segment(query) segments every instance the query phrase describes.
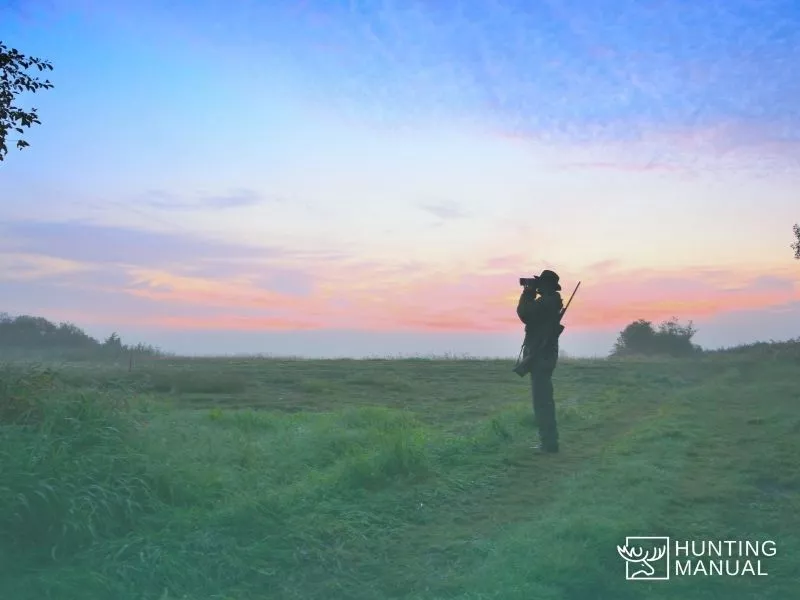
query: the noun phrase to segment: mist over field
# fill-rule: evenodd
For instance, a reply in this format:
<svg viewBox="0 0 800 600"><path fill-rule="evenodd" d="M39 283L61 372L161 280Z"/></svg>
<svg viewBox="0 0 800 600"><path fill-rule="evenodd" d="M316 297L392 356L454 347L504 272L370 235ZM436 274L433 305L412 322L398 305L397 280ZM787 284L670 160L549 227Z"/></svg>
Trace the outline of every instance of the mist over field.
<svg viewBox="0 0 800 600"><path fill-rule="evenodd" d="M110 325L85 328L102 340L113 331L136 343L150 343L169 351L189 356L248 355L258 354L315 358L365 358L391 356L442 355L500 358L516 357L522 342L522 325L517 330L499 333L464 332L448 333L390 332L378 334L360 331L315 331L287 332L255 331L251 332L153 331L127 327L123 321L118 326ZM758 314L758 323L748 332L739 327L735 316L725 316L714 320L697 323L698 331L694 339L701 346L711 349L735 346L747 341L792 339L800 330L800 324L782 315ZM569 334L563 337L560 345L565 354L576 357L605 357L611 349L621 328L605 330L574 330L570 325ZM569 325L571 321L567 316L564 321ZM581 299L576 297L576 308Z"/></svg>

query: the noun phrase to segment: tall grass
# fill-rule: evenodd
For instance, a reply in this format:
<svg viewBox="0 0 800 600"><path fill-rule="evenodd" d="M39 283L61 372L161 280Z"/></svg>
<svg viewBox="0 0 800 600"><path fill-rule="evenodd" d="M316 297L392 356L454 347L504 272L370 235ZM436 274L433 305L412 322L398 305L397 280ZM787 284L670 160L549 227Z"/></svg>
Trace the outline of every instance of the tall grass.
<svg viewBox="0 0 800 600"><path fill-rule="evenodd" d="M346 409L328 413L273 413L261 411L228 411L220 407L204 412L172 411L148 397L82 380L83 387L74 387L75 377L44 368L4 367L0 372L0 408L3 443L0 447L0 547L3 577L48 565L64 567L103 548L124 564L129 542L143 529L185 528L199 509L207 522L223 530L233 528L239 542L267 537L274 550L270 563L273 571L283 565L284 577L302 562L286 545L300 536L310 546L326 545L333 532L349 525L319 521L304 524L301 509L312 510L322 502L344 502L359 495L422 482L460 462L465 464L476 450L494 448L510 439L509 429L526 427L521 414L510 414L476 424L471 434L447 437L430 429L409 412L379 406ZM174 386L155 386L154 390L174 390ZM326 565L331 555L317 556ZM202 388L202 376L195 383Z"/></svg>
<svg viewBox="0 0 800 600"><path fill-rule="evenodd" d="M126 407L119 395L95 391L86 393L61 386L53 372L46 369L35 369L26 372L6 367L0 370L0 411L3 443L0 447L0 538L8 556L14 556L13 565L19 561L36 563L53 561L82 549L98 540L123 535L136 525L140 516L158 509L157 493L147 476L148 458L132 443L145 413Z"/></svg>

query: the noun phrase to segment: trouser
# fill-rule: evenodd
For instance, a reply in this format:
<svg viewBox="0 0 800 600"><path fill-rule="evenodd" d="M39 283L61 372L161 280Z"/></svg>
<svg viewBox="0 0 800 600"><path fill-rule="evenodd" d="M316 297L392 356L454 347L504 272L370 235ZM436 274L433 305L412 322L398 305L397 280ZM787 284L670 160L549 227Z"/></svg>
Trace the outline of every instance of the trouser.
<svg viewBox="0 0 800 600"><path fill-rule="evenodd" d="M541 446L543 450L558 451L558 435L552 378L554 368L544 367L534 368L531 374L531 382L534 416L538 427Z"/></svg>

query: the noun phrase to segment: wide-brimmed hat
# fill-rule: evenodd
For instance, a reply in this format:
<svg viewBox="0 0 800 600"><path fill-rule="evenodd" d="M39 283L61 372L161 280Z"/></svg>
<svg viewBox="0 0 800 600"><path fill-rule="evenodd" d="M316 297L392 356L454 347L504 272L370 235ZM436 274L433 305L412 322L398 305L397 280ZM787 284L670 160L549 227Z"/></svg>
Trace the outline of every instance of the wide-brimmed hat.
<svg viewBox="0 0 800 600"><path fill-rule="evenodd" d="M562 289L559 283L559 277L554 271L545 269L547 270L543 270L539 277L539 281L548 281L552 283L556 291L560 291Z"/></svg>

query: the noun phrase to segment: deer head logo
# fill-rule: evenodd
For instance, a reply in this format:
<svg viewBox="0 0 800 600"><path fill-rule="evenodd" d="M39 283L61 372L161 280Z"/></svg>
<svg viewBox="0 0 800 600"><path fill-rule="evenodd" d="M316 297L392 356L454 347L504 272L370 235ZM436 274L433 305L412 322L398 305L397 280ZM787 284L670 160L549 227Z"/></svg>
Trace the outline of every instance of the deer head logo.
<svg viewBox="0 0 800 600"><path fill-rule="evenodd" d="M627 579L631 580L638 579L664 579L668 578L668 566L666 577L657 575L656 570L652 563L659 561L668 555L668 538L638 538L641 541L647 540L652 543L646 545L651 546L646 551L642 546L630 544L637 539L637 538L626 538L626 546L617 546L618 553L627 563ZM661 543L658 545L653 545L654 540Z"/></svg>

